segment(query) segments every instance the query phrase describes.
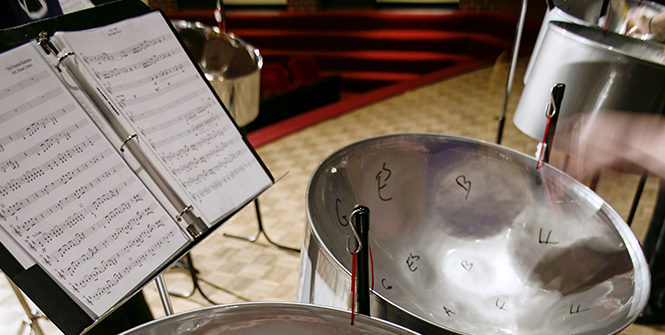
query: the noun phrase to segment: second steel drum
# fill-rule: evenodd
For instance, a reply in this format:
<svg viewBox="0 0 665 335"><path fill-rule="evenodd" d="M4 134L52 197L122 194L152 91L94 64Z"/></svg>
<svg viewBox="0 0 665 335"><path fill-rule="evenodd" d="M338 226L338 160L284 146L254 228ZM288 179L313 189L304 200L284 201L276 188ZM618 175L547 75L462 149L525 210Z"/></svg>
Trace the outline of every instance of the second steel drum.
<svg viewBox="0 0 665 335"><path fill-rule="evenodd" d="M663 113L665 106L665 45L653 42L644 41L586 26L562 22L550 22L537 58L535 60L531 74L522 92L513 120L517 128L534 139L542 140L547 120L546 110L551 98L550 94L552 87L560 83L566 85L560 110L559 121L579 113L603 113L609 110L658 114Z"/></svg>
<svg viewBox="0 0 665 335"><path fill-rule="evenodd" d="M554 21L559 21L566 22L593 27L601 26L606 27L608 31L622 34L626 33L628 19L627 14L629 10L638 8L648 15L652 16L665 11L665 6L655 2L646 0L621 0L621 8L610 8L605 11L609 14L602 18L600 17L603 0L552 0L553 7L548 9L541 25L524 77L524 83L527 83L535 61L537 57L548 27L549 22ZM645 39L651 36L648 34L643 34L638 37Z"/></svg>
<svg viewBox="0 0 665 335"><path fill-rule="evenodd" d="M371 297L371 314L425 334L613 334L628 326L642 311L648 298L650 283L648 267L637 239L619 215L587 187L549 165L537 169L533 158L501 146L461 137L427 134L398 134L367 139L342 148L324 160L314 173L307 190L308 231L302 251L299 287L299 301L348 308L351 279L351 257L347 249L347 240L352 234L347 220L356 203L370 208L370 242L374 268L374 287Z"/></svg>
<svg viewBox="0 0 665 335"><path fill-rule="evenodd" d="M232 34L220 33L219 29L196 22L192 22L181 20L176 20L172 23L192 56L197 62L215 91L229 111L238 126L243 127L250 123L258 116L260 99L260 73L263 63L259 50Z"/></svg>

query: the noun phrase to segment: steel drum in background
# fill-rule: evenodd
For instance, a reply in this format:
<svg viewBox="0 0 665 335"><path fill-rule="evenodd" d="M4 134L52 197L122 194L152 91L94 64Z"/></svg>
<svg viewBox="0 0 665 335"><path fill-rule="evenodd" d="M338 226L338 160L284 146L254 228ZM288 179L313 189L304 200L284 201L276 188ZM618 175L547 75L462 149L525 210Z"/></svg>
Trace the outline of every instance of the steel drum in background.
<svg viewBox="0 0 665 335"><path fill-rule="evenodd" d="M370 241L374 265L374 289L371 295L371 314L425 334L609 334L618 332L636 319L648 300L650 284L648 267L637 239L619 215L594 193L571 177L548 165L536 170L536 161L531 157L497 145L460 137L429 134L398 134L367 139L342 148L323 161L311 177L307 192L307 211L309 222L302 252L298 294L298 301L346 308L349 304L351 257L347 250L347 239L351 234L347 217L356 203L370 207Z"/></svg>
<svg viewBox="0 0 665 335"><path fill-rule="evenodd" d="M172 22L193 58L196 60L210 83L239 126L244 127L258 116L260 99L260 73L263 63L259 50L231 34L221 33L217 27L210 27L197 22L193 23L188 21L178 20Z"/></svg>
<svg viewBox="0 0 665 335"><path fill-rule="evenodd" d="M654 15L665 10L665 6L655 2L646 0L622 0L622 8L611 9L606 12L610 14L605 18L600 18L603 0L553 0L554 7L549 9L545 15L524 76L523 81L526 84L538 55L550 21L560 21L595 27L607 25L608 31L622 34L626 33L626 25L627 21L626 12L633 8L639 7ZM642 37L647 38L648 34Z"/></svg>
<svg viewBox="0 0 665 335"><path fill-rule="evenodd" d="M566 85L559 116L559 121L578 113L601 113L608 110L661 114L665 107L665 69L664 58L665 46L659 43L644 41L590 27L564 22L550 22L549 26L533 68L530 78L524 88L513 118L514 124L524 133L537 140L542 140L547 119L545 114L548 104L551 100L550 91L555 84L562 83Z"/></svg>
<svg viewBox="0 0 665 335"><path fill-rule="evenodd" d="M369 334L388 335L392 334L415 335L412 331L384 321L356 314L355 324L350 326L350 313L339 309L295 303L267 303L243 303L214 306L173 315L160 319L155 320L122 333L121 335L248 335L260 334L279 335L314 334Z"/></svg>

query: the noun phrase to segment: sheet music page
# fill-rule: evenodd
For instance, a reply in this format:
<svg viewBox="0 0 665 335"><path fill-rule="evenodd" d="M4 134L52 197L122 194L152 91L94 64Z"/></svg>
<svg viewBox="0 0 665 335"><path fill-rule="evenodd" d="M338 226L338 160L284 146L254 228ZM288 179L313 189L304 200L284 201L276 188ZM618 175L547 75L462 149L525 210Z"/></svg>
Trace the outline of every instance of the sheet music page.
<svg viewBox="0 0 665 335"><path fill-rule="evenodd" d="M243 140L240 134L176 38L169 25L159 12L152 12L143 16L126 20L104 27L83 31L58 33L76 53L76 60L84 66L96 82L99 89L110 102L123 121L138 134L139 142L163 164L158 164L193 203L195 213L202 215L208 225L240 206L272 183L270 178Z"/></svg>
<svg viewBox="0 0 665 335"><path fill-rule="evenodd" d="M173 220L134 174L58 78L49 64L41 57L36 45L28 44L0 55L0 105L4 106L0 113L0 176L0 227L81 306L94 316L100 316L119 301L188 241Z"/></svg>

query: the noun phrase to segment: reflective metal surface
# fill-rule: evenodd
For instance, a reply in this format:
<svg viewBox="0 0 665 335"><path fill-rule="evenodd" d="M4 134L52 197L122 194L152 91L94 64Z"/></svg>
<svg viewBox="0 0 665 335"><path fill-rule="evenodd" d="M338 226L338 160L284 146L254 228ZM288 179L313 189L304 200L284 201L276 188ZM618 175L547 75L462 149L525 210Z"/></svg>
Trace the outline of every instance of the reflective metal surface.
<svg viewBox="0 0 665 335"><path fill-rule="evenodd" d="M259 334L280 335L313 334L377 334L381 335L398 334L416 334L411 331L399 326L380 320L371 318L361 315L356 315L355 325L350 325L350 313L339 309L295 303L241 303L235 304L215 306L191 311L170 316L147 323L122 333L122 335L239 335Z"/></svg>
<svg viewBox="0 0 665 335"><path fill-rule="evenodd" d="M607 25L608 31L622 34L626 33L627 10L638 7L653 15L665 11L665 6L655 2L646 0L622 0L622 8L614 8L607 11L610 15L602 19L600 17L603 0L553 0L554 7L548 10L545 15L524 76L524 83L527 83L535 61L541 46L550 21L560 21L596 27Z"/></svg>
<svg viewBox="0 0 665 335"><path fill-rule="evenodd" d="M248 124L258 116L260 97L260 71L262 67L262 57L257 49L231 34L220 33L218 27L210 27L202 24L179 20L172 22L193 58L196 60L214 89L238 125L242 127Z"/></svg>
<svg viewBox="0 0 665 335"><path fill-rule="evenodd" d="M351 234L347 219L354 205L361 204L370 208L370 240L375 272L371 314L425 334L614 334L630 324L645 306L650 284L648 268L637 239L615 211L593 192L567 175L547 165L537 170L535 159L500 146L460 137L429 134L399 134L368 139L342 148L323 161L311 178L307 193L308 231L301 256L299 301L347 308L349 304L351 257L346 249L347 237Z"/></svg>
<svg viewBox="0 0 665 335"><path fill-rule="evenodd" d="M590 27L565 22L550 22L549 26L533 68L531 75L524 88L514 116L514 124L523 132L537 140L542 140L546 122L545 111L550 99L550 89L559 82L566 86L558 122L577 113L601 113L607 110L616 110L632 112L661 114L665 106L665 65L663 61L665 48L663 44L636 39Z"/></svg>

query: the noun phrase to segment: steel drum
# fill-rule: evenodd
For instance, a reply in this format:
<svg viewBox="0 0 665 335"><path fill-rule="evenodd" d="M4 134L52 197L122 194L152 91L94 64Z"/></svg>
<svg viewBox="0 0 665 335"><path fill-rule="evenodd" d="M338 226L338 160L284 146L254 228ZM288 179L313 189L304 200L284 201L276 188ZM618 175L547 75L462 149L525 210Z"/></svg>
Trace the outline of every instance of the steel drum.
<svg viewBox="0 0 665 335"><path fill-rule="evenodd" d="M610 15L603 18L600 17L603 0L553 0L554 7L548 9L545 15L524 76L524 83L527 83L535 61L541 46L550 21L560 21L596 27L598 26L607 27L608 31L622 34L626 34L627 11L633 8L640 7L646 12L652 15L665 11L665 6L655 2L646 0L621 0L622 5L621 8L613 8L607 11ZM651 35L643 35L639 38L647 39Z"/></svg>
<svg viewBox="0 0 665 335"><path fill-rule="evenodd" d="M644 41L590 27L565 22L550 22L546 35L537 58L530 78L524 88L513 119L514 124L524 133L535 139L542 140L546 122L546 109L551 99L550 89L559 82L566 85L558 121L579 113L601 113L608 110L661 114L665 107L665 65L663 61L665 46L659 43Z"/></svg>
<svg viewBox="0 0 665 335"><path fill-rule="evenodd" d="M221 33L217 27L210 27L197 22L193 23L188 21L178 20L172 22L193 58L197 61L208 80L224 104L229 110L236 123L241 127L246 126L258 116L260 99L260 72L263 63L260 51L232 34Z"/></svg>
<svg viewBox="0 0 665 335"><path fill-rule="evenodd" d="M325 159L313 174L307 190L307 211L309 222L302 252L298 294L298 301L347 308L349 304L351 257L347 250L347 238L352 235L347 218L356 203L370 208L370 242L374 268L374 288L370 297L371 314L425 334L609 334L618 332L633 322L647 303L650 285L648 267L637 239L619 215L591 190L548 164L538 169L533 158L497 145L460 137L429 134L398 134L365 140L346 146Z"/></svg>
<svg viewBox="0 0 665 335"><path fill-rule="evenodd" d="M208 307L170 316L147 323L122 333L121 335L237 335L259 334L280 335L311 334L377 334L381 335L398 334L416 334L411 331L402 327L380 320L357 314L354 325L350 325L350 313L339 309L295 303L285 303L241 303Z"/></svg>

